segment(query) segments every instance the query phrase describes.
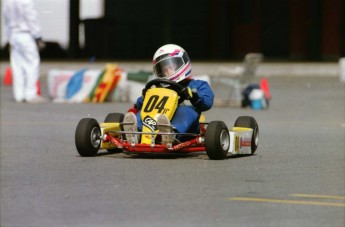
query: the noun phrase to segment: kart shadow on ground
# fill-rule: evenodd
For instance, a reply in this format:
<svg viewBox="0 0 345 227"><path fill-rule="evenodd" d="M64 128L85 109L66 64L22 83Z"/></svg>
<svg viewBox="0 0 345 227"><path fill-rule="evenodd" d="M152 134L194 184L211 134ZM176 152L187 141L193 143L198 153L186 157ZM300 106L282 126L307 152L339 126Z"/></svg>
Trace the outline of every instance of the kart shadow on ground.
<svg viewBox="0 0 345 227"><path fill-rule="evenodd" d="M134 159L191 159L189 158L196 159L200 159L204 160L209 159L207 155L204 153L186 153L180 154L174 153L168 154L170 153L161 153L163 154L157 153L145 153L141 154L129 153L120 153L110 154L106 152L101 155L107 155L108 157L115 158Z"/></svg>
<svg viewBox="0 0 345 227"><path fill-rule="evenodd" d="M182 154L176 153L170 153L172 154L164 153L144 153L140 154L130 153L110 153L106 151L102 152L98 152L97 156L104 156L112 158L131 159L194 159L209 160L209 158L206 153L202 152L194 153L180 153ZM247 154L239 154L237 155L230 155L225 159L234 159L248 157L253 155Z"/></svg>
<svg viewBox="0 0 345 227"><path fill-rule="evenodd" d="M254 156L257 154L253 153L255 154L242 154L230 155L229 158L232 159L242 158L247 157Z"/></svg>

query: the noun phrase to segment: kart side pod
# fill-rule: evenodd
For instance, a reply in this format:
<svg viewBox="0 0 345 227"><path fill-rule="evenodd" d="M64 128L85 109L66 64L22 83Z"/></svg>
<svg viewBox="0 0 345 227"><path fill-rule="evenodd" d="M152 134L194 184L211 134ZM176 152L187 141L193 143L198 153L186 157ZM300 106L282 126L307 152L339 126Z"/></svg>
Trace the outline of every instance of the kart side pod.
<svg viewBox="0 0 345 227"><path fill-rule="evenodd" d="M239 117L238 117L234 124L234 127L229 131L230 137L230 141L229 154L254 154L258 146L259 138L259 127L255 119L255 118L248 116L241 116Z"/></svg>
<svg viewBox="0 0 345 227"><path fill-rule="evenodd" d="M234 127L229 131L230 137L230 146L228 152L230 154L252 154L251 147L252 138L253 134L253 129L250 128Z"/></svg>

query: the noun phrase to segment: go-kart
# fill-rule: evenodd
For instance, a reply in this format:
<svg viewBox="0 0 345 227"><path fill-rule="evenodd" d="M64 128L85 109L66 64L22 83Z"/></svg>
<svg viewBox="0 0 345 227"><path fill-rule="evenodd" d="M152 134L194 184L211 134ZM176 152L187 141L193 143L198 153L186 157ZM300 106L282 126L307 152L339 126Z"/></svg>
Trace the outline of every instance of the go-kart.
<svg viewBox="0 0 345 227"><path fill-rule="evenodd" d="M75 134L75 142L78 153L82 156L87 157L97 155L98 151L102 149L112 153L124 152L136 154L141 153L182 153L205 152L210 159L215 160L219 160L224 159L233 154L254 154L258 146L259 136L259 128L255 118L248 116L239 116L230 130L223 121L214 121L206 122L202 114L199 120L200 128L200 133L159 132L157 125L157 118L160 114L164 114L171 120L178 105L185 101L182 94L185 88L175 82L163 79L155 79L148 82L142 92L144 98L141 113L141 118L143 122L142 131L124 131L124 125L133 124L133 122L124 122L124 113L109 113L104 122L99 124L96 119L90 118L84 118L80 120L77 126ZM189 139L178 141L164 145L159 138L163 135L169 135L173 137L185 137ZM138 141L133 140L127 140L126 135L137 135Z"/></svg>

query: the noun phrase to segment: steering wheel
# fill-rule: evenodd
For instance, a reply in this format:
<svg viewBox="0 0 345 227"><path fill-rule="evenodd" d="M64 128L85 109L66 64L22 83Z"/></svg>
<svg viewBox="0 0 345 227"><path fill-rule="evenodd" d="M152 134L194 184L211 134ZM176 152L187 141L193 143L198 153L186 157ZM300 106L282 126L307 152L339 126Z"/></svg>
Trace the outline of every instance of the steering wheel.
<svg viewBox="0 0 345 227"><path fill-rule="evenodd" d="M148 82L142 92L143 97L145 97L147 90L151 88L153 86L159 87L163 87L162 84L170 85L166 88L176 91L179 96L178 104L179 102L179 104L183 102L185 99L183 95L183 93L185 89L184 87L176 82L170 80L159 78L156 79L154 79Z"/></svg>

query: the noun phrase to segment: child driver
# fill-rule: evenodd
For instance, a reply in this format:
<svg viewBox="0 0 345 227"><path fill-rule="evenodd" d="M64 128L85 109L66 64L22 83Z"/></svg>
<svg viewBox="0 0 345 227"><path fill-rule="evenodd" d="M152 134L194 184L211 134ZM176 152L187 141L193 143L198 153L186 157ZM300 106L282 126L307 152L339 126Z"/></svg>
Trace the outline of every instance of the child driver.
<svg viewBox="0 0 345 227"><path fill-rule="evenodd" d="M172 44L168 44L159 48L155 53L153 59L153 67L154 75L158 78L162 78L176 82L185 87L184 98L190 102L185 101L178 106L171 122L166 115L162 114L157 117L158 130L162 132L170 132L174 131L180 133L199 133L199 119L201 112L209 110L213 104L214 94L210 86L206 81L193 79L191 77L191 63L187 53L182 47ZM123 122L132 122L134 125L124 125L124 131L141 131L142 127L142 122L139 114L143 104L143 98L142 96L137 99L135 106L136 113L128 112L125 116ZM162 135L162 144L172 144L175 138L171 135ZM139 138L138 134L126 134L128 141L132 141L133 138L136 144ZM184 137L177 137L178 140L182 141L189 138ZM160 124L172 126L167 128L166 126L159 127Z"/></svg>

